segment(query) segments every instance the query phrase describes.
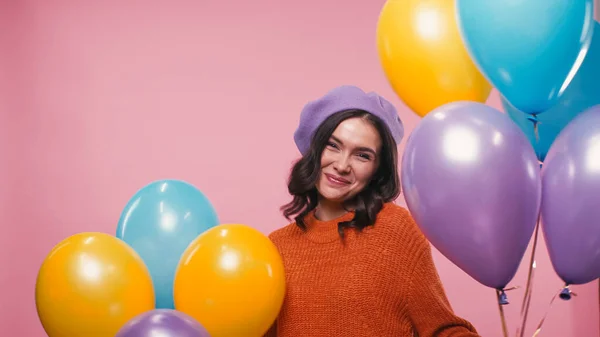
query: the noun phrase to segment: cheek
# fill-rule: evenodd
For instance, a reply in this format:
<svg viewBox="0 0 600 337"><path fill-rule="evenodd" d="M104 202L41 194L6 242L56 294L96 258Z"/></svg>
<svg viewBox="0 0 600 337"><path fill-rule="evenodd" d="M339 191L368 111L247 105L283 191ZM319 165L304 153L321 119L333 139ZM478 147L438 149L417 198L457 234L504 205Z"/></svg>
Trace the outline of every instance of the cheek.
<svg viewBox="0 0 600 337"><path fill-rule="evenodd" d="M358 182L362 185L366 185L370 181L376 170L376 165L372 163L363 163L363 165L359 166L355 171L355 175L357 182Z"/></svg>
<svg viewBox="0 0 600 337"><path fill-rule="evenodd" d="M330 152L325 150L322 155L321 160L321 168L325 167L331 164L334 160L333 156Z"/></svg>

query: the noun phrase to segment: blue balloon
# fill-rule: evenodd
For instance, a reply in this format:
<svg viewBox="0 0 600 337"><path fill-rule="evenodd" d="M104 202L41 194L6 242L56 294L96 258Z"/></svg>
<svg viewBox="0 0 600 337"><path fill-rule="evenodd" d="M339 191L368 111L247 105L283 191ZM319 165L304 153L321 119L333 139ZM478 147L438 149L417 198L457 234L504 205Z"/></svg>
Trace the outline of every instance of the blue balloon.
<svg viewBox="0 0 600 337"><path fill-rule="evenodd" d="M540 114L555 105L585 56L593 34L593 0L456 0L457 20L462 39L469 54L482 73L514 107L528 114Z"/></svg>
<svg viewBox="0 0 600 337"><path fill-rule="evenodd" d="M551 108L542 114L537 115L535 119L512 106L506 98L501 97L502 104L504 109L510 117L528 137L535 150L539 160L544 161L547 153L559 133L577 116L592 106L600 104L600 23L595 22L595 31L599 33L594 35L587 54L579 70L555 106ZM537 120L537 136L534 127L534 119Z"/></svg>
<svg viewBox="0 0 600 337"><path fill-rule="evenodd" d="M119 220L116 236L131 246L141 257L149 269L154 284L157 309L174 309L173 290L174 277L181 255L192 241L203 232L219 224L217 214L210 202L201 191L186 182L175 180L160 180L149 184L137 192L129 201L123 211Z"/></svg>

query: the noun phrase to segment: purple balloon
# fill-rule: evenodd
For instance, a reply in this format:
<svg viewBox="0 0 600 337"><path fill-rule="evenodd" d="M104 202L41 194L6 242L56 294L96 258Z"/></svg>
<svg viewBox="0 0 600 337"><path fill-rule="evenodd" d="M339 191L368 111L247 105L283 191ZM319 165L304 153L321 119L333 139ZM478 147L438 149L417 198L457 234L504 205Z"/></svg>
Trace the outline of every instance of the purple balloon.
<svg viewBox="0 0 600 337"><path fill-rule="evenodd" d="M542 173L543 190L542 205L542 228L553 267L559 277L568 284L585 284L600 277L600 204L599 200L600 182L600 104L585 111L570 122L561 132L552 145L544 162Z"/></svg>
<svg viewBox="0 0 600 337"><path fill-rule="evenodd" d="M453 263L483 285L502 290L514 277L536 226L541 200L541 176L539 164L534 150L526 136L508 116L489 106L474 102L453 102L437 108L424 117L409 137L402 160L402 185L408 207L416 222L430 242Z"/></svg>
<svg viewBox="0 0 600 337"><path fill-rule="evenodd" d="M157 309L139 315L133 318L121 328L115 337L154 337L158 336L163 337L210 337L207 331L194 319L185 313L169 309Z"/></svg>

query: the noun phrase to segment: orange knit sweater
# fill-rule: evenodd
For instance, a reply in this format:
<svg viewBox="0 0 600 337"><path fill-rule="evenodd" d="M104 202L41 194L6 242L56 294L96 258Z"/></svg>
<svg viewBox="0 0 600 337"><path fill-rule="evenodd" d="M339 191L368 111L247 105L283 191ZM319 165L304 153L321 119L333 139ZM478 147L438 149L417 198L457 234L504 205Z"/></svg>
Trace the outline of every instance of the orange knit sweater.
<svg viewBox="0 0 600 337"><path fill-rule="evenodd" d="M433 262L429 244L412 219L407 210L389 202L380 212L374 225L361 231L347 230L345 244L338 235L336 223L352 219L352 212L332 221L320 221L314 217L314 212L305 217L308 229L305 233L295 225L291 224L272 233L270 237L279 250L284 262L287 286L284 304L277 320L266 336L289 337L410 337L414 334L420 337L474 337L479 336L472 325L454 314L445 294Z"/></svg>

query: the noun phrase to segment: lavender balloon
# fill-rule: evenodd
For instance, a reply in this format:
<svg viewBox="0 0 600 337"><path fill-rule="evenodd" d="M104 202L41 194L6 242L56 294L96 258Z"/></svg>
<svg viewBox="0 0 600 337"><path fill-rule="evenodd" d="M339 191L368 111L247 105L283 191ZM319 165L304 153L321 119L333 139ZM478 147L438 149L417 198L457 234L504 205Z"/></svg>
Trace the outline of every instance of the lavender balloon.
<svg viewBox="0 0 600 337"><path fill-rule="evenodd" d="M440 107L426 115L414 130L408 140L402 160L402 184L408 207L416 222L430 242L453 263L483 285L497 289L503 289L515 275L535 228L541 203L541 177L539 165L535 152L525 135L508 116L491 107L476 102L453 102Z"/></svg>
<svg viewBox="0 0 600 337"><path fill-rule="evenodd" d="M552 145L544 163L542 174L543 187L542 210L542 228L551 260L556 273L568 284L585 284L600 277L600 116L600 104L585 111L570 122L561 132Z"/></svg>
<svg viewBox="0 0 600 337"><path fill-rule="evenodd" d="M158 309L141 314L135 317L120 329L115 337L154 337L158 336L163 337L210 337L207 331L196 321L187 314L177 311L169 309Z"/></svg>

